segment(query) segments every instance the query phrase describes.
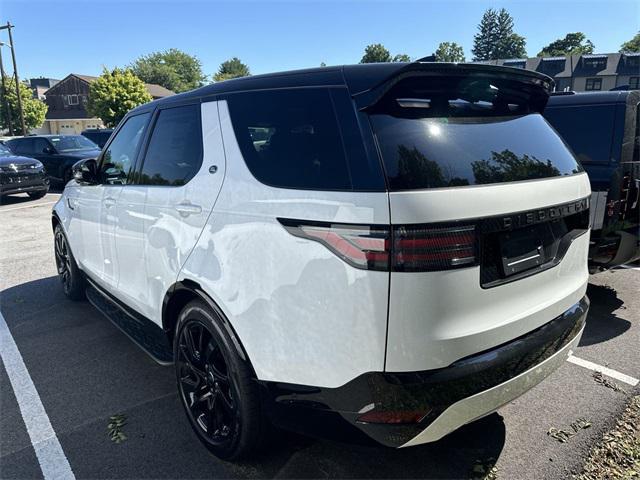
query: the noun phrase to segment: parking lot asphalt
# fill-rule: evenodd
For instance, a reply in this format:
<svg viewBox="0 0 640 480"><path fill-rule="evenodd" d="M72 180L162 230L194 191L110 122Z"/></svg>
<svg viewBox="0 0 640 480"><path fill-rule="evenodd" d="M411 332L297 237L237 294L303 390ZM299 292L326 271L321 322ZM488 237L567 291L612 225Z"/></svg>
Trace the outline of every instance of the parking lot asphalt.
<svg viewBox="0 0 640 480"><path fill-rule="evenodd" d="M113 325L86 302L77 303L67 300L57 279L53 255L50 211L59 195L51 194L37 201L19 196L4 199L0 209L0 309L75 477L84 478L466 478L480 475L495 464L498 478L564 478L577 471L589 449L614 422L631 395L640 389L604 376L625 390L619 392L595 380L592 370L567 362L539 386L498 411L465 427L434 444L398 450L340 444L283 433L277 434L267 450L252 462L236 465L219 461L200 445L188 424L178 400L172 368L157 365ZM591 276L588 293L592 302L584 336L574 356L640 378L640 269L619 269ZM42 478L42 472L4 364L0 368L0 478ZM110 415L125 414L127 440L119 444L111 441L106 430ZM551 427L572 431L570 425L582 417L592 424L562 443L547 434Z"/></svg>

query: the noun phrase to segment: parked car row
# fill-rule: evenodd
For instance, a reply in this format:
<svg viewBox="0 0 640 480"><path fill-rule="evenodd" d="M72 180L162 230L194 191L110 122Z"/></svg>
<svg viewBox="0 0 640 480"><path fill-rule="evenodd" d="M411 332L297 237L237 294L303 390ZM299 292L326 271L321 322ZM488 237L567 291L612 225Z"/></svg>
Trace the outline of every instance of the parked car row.
<svg viewBox="0 0 640 480"><path fill-rule="evenodd" d="M63 187L71 178L73 164L84 158L95 158L100 154L100 148L95 143L82 135L34 135L23 137L14 137L2 143L0 153L2 160L1 195L6 195L25 192L37 196L34 192L45 194L51 182ZM31 165L39 165L38 169L34 167L27 171L24 170L26 164Z"/></svg>

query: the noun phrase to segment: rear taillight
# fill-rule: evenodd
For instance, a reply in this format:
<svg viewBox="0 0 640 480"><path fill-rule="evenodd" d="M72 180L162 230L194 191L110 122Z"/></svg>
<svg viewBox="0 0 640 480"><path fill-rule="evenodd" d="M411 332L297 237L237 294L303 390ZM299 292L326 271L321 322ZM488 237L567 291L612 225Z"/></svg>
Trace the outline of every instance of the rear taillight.
<svg viewBox="0 0 640 480"><path fill-rule="evenodd" d="M312 222L284 219L278 220L292 235L321 243L344 261L357 268L370 270L411 272L444 270L475 265L477 263L476 230L475 225L451 226L411 225L388 227L376 225L355 225Z"/></svg>
<svg viewBox="0 0 640 480"><path fill-rule="evenodd" d="M406 271L406 272L443 270L476 264L476 230L475 225L446 227L434 227L422 225L408 225L404 226L394 227L393 234L392 267L393 271Z"/></svg>

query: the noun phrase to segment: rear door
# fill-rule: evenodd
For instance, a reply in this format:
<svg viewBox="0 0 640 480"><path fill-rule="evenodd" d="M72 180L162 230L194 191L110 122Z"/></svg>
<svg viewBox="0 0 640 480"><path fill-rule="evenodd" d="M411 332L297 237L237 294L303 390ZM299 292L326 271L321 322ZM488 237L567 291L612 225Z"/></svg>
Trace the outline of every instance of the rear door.
<svg viewBox="0 0 640 480"><path fill-rule="evenodd" d="M195 244L215 202L224 177L225 163L216 102L201 104L198 102L161 108L156 111L148 141L134 184L124 188L118 201L116 247L120 272L117 289L126 302L148 318L161 323L161 307L165 294L176 280L179 271Z"/></svg>
<svg viewBox="0 0 640 480"><path fill-rule="evenodd" d="M388 180L393 244L392 248L387 371L413 371L444 367L456 360L510 341L555 318L580 300L585 293L588 238L588 179L564 144L547 123L530 100L535 91L508 76L475 76L471 73L457 76L409 77L395 84L379 101L365 109L379 148Z"/></svg>

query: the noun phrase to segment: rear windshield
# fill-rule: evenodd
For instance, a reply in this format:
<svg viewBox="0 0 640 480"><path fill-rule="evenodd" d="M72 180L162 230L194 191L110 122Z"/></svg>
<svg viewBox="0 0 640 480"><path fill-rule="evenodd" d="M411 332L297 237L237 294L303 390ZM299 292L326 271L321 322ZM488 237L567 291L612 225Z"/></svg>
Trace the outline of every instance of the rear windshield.
<svg viewBox="0 0 640 480"><path fill-rule="evenodd" d="M425 189L521 181L575 174L582 170L564 143L539 113L529 113L528 105L511 85L502 85L498 82L453 83L432 85L423 81L418 84L413 80L411 84L397 87L368 112L371 124L381 152L390 190Z"/></svg>

